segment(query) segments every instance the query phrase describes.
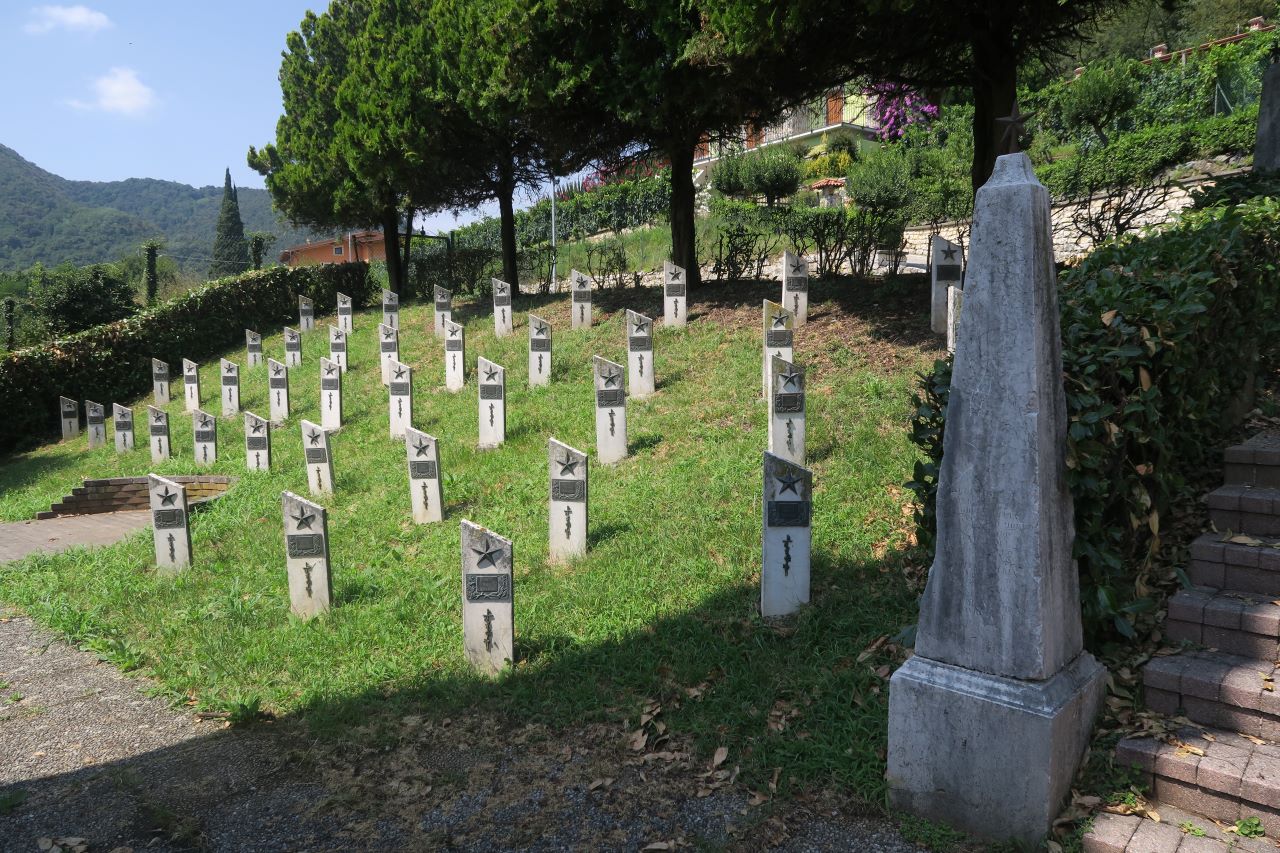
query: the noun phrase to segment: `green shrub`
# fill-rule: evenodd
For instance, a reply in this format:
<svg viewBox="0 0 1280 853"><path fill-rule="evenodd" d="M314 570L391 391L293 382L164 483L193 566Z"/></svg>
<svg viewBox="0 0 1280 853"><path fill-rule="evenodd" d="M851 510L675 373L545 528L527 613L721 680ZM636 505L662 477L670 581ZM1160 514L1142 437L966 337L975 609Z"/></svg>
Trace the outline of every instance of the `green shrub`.
<svg viewBox="0 0 1280 853"><path fill-rule="evenodd" d="M717 160L711 167L709 178L712 187L726 197L739 198L746 194L746 186L743 176L743 166L744 156L739 152L731 152Z"/></svg>
<svg viewBox="0 0 1280 853"><path fill-rule="evenodd" d="M0 399L5 401L10 415L0 423L0 452L36 442L56 432L59 395L81 400L87 397L106 403L129 401L151 388L150 358L159 358L177 367L183 357L199 361L243 339L246 327L265 332L296 320L298 294L313 298L318 315L335 309L338 290L350 295L357 306L367 305L374 296L366 263L348 263L294 268L279 267L215 281L162 304L119 321L101 325L49 344L17 350L0 359Z"/></svg>
<svg viewBox="0 0 1280 853"><path fill-rule="evenodd" d="M124 276L118 274L112 265L101 264L80 268L65 264L53 269L38 267L33 270L29 301L38 322L48 337L62 336L127 317L137 310L133 289Z"/></svg>
<svg viewBox="0 0 1280 853"><path fill-rule="evenodd" d="M802 175L800 157L788 147L781 145L772 145L742 159L742 180L747 194L764 197L768 206L773 207L780 199L793 195L798 188Z"/></svg>
<svg viewBox="0 0 1280 853"><path fill-rule="evenodd" d="M1280 359L1280 200L1259 195L1242 204L1190 211L1171 227L1142 237L1104 244L1059 279L1064 377L1069 420L1067 462L1075 510L1076 542L1085 624L1093 642L1115 632L1132 636L1135 615L1154 606L1151 569L1163 546L1161 528L1175 499L1187 497L1188 475L1211 460L1232 426L1228 417L1255 374L1275 369ZM934 503L945 422L950 364L942 363L921 380L912 437L926 454L911 484L921 503L917 516L921 543L933 542Z"/></svg>
<svg viewBox="0 0 1280 853"><path fill-rule="evenodd" d="M1138 97L1138 84L1132 72L1132 64L1126 63L1118 65L1092 64L1066 88L1061 103L1061 117L1067 128L1077 133L1090 129L1105 146L1108 141L1116 120L1134 106Z"/></svg>
<svg viewBox="0 0 1280 853"><path fill-rule="evenodd" d="M851 168L855 158L848 151L832 151L820 155L804 163L804 174L807 179L814 180L824 178L845 176Z"/></svg>

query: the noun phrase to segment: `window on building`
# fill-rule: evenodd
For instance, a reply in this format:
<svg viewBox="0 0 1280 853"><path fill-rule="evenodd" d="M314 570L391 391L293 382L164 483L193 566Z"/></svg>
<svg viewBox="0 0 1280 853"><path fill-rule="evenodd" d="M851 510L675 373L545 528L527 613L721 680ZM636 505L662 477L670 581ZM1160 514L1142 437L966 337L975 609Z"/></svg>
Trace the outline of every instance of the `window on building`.
<svg viewBox="0 0 1280 853"><path fill-rule="evenodd" d="M336 256L342 256L344 253L344 247L341 245L335 245L333 248L333 254Z"/></svg>

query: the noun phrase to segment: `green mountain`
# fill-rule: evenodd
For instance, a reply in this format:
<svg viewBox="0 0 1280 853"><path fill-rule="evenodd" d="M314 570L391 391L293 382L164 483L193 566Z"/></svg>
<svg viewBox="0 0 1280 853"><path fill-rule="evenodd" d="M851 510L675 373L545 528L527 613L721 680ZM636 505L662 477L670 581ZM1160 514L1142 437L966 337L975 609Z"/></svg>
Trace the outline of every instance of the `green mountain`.
<svg viewBox="0 0 1280 853"><path fill-rule="evenodd" d="M164 239L164 254L172 256L184 270L202 274L209 266L222 192L222 186L191 187L177 182L138 178L111 182L69 181L40 168L11 149L0 144L0 270L19 270L40 262L50 266L65 262L80 265L114 260L139 251L141 242L154 236ZM276 214L266 190L238 187L237 194L245 230L271 233L276 236L273 252L316 236L307 230L291 227Z"/></svg>

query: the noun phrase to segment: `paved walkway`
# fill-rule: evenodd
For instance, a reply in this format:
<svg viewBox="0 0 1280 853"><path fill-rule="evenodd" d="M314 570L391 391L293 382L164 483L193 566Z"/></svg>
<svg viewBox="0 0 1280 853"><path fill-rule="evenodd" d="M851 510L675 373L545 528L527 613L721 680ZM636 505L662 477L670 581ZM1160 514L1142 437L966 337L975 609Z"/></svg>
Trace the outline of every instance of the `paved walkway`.
<svg viewBox="0 0 1280 853"><path fill-rule="evenodd" d="M56 552L80 545L94 546L111 544L150 524L150 513L145 510L58 517L53 519L0 523L0 563L20 559L36 552Z"/></svg>

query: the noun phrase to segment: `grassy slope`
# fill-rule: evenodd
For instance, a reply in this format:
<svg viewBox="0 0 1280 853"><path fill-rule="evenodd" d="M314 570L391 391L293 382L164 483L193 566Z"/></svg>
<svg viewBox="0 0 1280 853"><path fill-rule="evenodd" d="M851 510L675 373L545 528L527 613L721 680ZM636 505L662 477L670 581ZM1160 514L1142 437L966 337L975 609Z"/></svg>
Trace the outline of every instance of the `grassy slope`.
<svg viewBox="0 0 1280 853"><path fill-rule="evenodd" d="M565 298L519 300L517 306L549 318L556 330L556 368L551 388L527 389L524 318L511 339L495 340L489 315L465 307L454 316L467 325L469 362L481 353L508 368L508 444L497 451L476 451L477 406L474 374L463 394L444 392L442 348L429 331L429 305L402 312L402 357L415 367L415 425L441 438L447 520L419 527L410 522L403 446L387 438L386 396L378 381L375 315L359 315L346 384L348 425L333 439L338 491L329 501L336 609L308 625L289 616L280 517L280 491L306 492L297 420L317 417L318 358L328 350L323 328L304 337L304 366L293 374L294 419L274 435L274 471L250 475L243 470L242 419L221 420L218 472L239 475L239 483L192 524L196 567L174 580L154 575L149 531L106 549L35 558L0 568L0 597L124 666L147 669L176 696L223 708L258 698L275 713L300 713L323 734L377 712L446 715L474 706L519 720L621 719L648 701L661 703L670 729L701 744L734 743L748 784L763 784L774 766L786 769L782 778L847 786L872 803L881 799L890 651L862 649L914 620L915 598L904 577L909 526L902 489L917 455L905 436L913 374L936 354L926 330L924 288L918 284L815 286L813 322L797 335L797 357L809 366L809 453L815 476L813 604L799 618L779 628L756 617L760 532L760 455L765 442L765 408L760 396L759 300L776 287L702 290L687 331L658 329L659 394L628 405L632 457L615 467L591 466L591 553L567 568L547 565L546 440L549 434L594 454L590 356L623 357L622 308L658 311L652 291L601 293L591 331L571 332ZM464 663L460 633L458 520L464 516L515 539L517 666L495 683L473 677ZM145 452L86 451L84 437L10 459L0 467L0 519L26 519L86 477L144 474L151 469ZM193 474L190 419L170 405L176 458L155 471ZM243 407L266 415L265 370L244 372ZM207 397L216 386L216 362L201 371ZM267 353L283 352L278 333L264 342ZM698 702L688 700L685 688L707 684Z"/></svg>

